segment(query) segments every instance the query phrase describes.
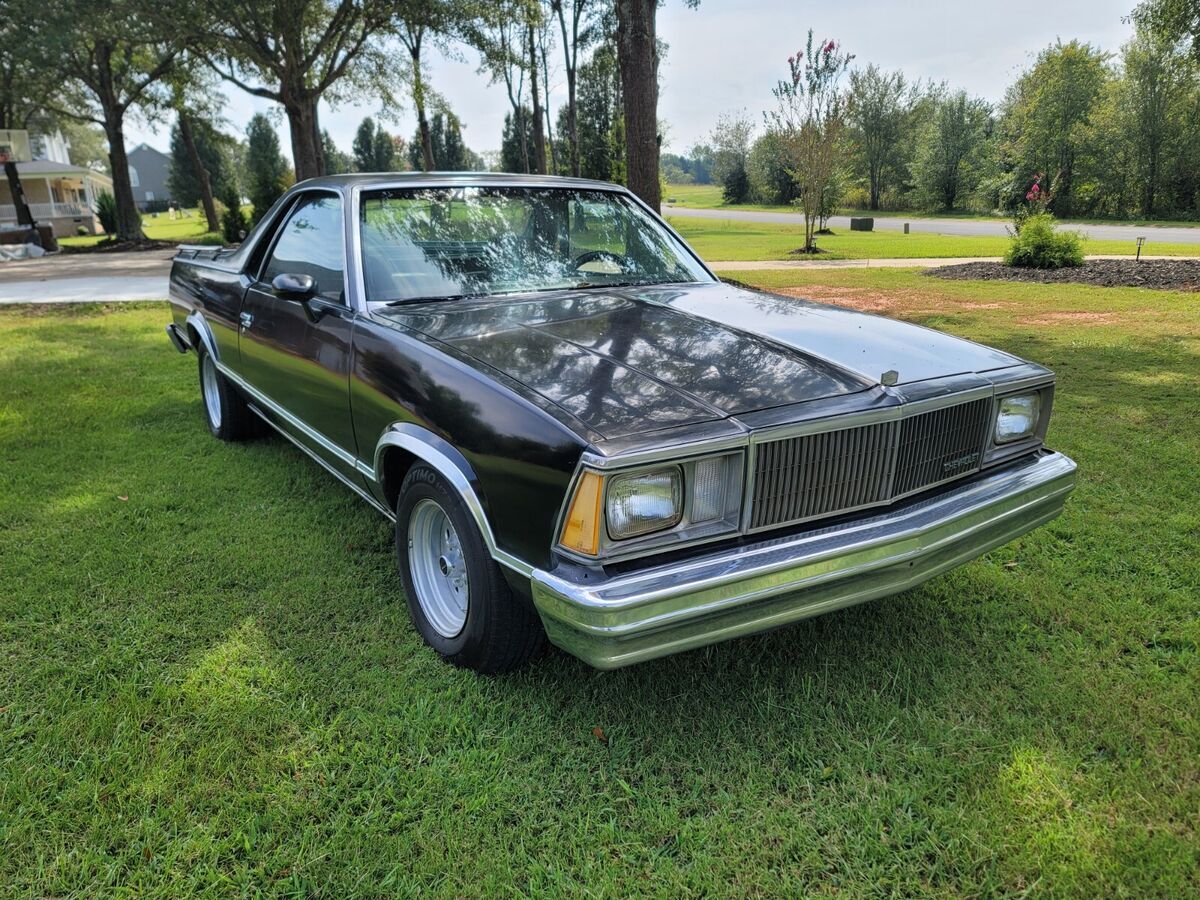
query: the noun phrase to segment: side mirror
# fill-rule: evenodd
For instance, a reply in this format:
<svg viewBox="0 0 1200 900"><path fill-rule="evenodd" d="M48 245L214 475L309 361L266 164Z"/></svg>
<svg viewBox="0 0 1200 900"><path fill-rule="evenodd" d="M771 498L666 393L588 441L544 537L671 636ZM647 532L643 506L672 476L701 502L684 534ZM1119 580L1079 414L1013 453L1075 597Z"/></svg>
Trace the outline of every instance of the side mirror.
<svg viewBox="0 0 1200 900"><path fill-rule="evenodd" d="M272 288L275 294L284 299L304 302L315 294L316 283L312 276L303 274L281 273L272 280Z"/></svg>

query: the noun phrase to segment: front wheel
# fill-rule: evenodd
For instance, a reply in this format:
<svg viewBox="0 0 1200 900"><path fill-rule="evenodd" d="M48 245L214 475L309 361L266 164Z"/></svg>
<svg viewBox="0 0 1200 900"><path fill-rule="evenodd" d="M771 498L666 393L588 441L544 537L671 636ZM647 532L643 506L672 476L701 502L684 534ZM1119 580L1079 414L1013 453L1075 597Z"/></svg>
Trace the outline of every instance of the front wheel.
<svg viewBox="0 0 1200 900"><path fill-rule="evenodd" d="M398 563L412 621L426 643L450 663L490 675L518 668L536 654L545 641L541 623L528 601L512 593L497 563L491 558L477 525L457 493L433 468L419 463L409 471L402 485L396 511L396 544Z"/></svg>

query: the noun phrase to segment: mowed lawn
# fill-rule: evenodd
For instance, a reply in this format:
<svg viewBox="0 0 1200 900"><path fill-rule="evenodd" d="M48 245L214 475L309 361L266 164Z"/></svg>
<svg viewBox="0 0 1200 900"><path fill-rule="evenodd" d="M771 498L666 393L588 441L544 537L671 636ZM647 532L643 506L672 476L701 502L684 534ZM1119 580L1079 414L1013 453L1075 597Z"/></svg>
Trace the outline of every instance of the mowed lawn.
<svg viewBox="0 0 1200 900"><path fill-rule="evenodd" d="M383 520L282 439L229 447L210 438L202 422L193 358L175 355L164 337L165 305L0 311L0 894L19 896L216 895L909 895L1196 896L1200 889L1200 393L1200 295L938 281L910 271L739 272L742 279L889 311L1050 364L1061 376L1049 443L1079 461L1081 482L1063 518L986 557L905 594L755 637L604 675L556 652L516 675L486 679L442 665L412 631L394 573L390 529Z"/></svg>
<svg viewBox="0 0 1200 900"><path fill-rule="evenodd" d="M201 209L195 208L185 210L186 214L172 219L166 211L155 214L144 213L142 217L143 229L148 239L179 242L200 241L212 242L218 240L219 236L216 232L207 232L207 222ZM68 247L94 246L106 240L107 234L95 234L83 236L75 236L59 239L59 243Z"/></svg>
<svg viewBox="0 0 1200 900"><path fill-rule="evenodd" d="M833 235L818 235L817 245L821 253L816 257L792 252L803 246L804 236L802 219L796 225L731 220L672 217L667 213L670 223L706 261L750 261L787 259L808 260L975 257L1001 257L1011 241L1007 236L969 236L947 235L923 231L926 226L914 221L912 234L895 231L854 232L838 228ZM1133 241L1088 239L1082 242L1085 254L1134 256L1137 247ZM1152 232L1143 248L1143 255L1200 256L1200 244L1154 242Z"/></svg>
<svg viewBox="0 0 1200 900"><path fill-rule="evenodd" d="M664 189L663 202L668 205L701 209L718 209L797 212L798 208L794 205L766 204L728 204L724 201L722 185L716 184L667 184ZM838 214L910 219L915 222L931 218L947 218L1005 222L1010 220L1000 216L957 211L945 212L941 211L883 210L852 209L840 208ZM1200 227L1200 221L1190 220L1132 218L1118 221L1113 219L1081 217L1066 220L1070 223L1133 224L1148 226Z"/></svg>

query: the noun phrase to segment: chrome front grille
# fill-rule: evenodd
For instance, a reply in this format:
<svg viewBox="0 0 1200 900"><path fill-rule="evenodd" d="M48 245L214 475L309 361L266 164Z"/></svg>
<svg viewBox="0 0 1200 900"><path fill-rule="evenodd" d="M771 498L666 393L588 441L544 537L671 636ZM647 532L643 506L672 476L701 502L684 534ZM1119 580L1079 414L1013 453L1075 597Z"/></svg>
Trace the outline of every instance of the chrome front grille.
<svg viewBox="0 0 1200 900"><path fill-rule="evenodd" d="M984 439L990 423L993 402L987 398L939 409L902 420L893 495L900 496L979 469Z"/></svg>
<svg viewBox="0 0 1200 900"><path fill-rule="evenodd" d="M980 466L992 408L992 399L984 398L890 421L758 443L754 457L750 529L762 529L880 505L922 489L976 471Z"/></svg>

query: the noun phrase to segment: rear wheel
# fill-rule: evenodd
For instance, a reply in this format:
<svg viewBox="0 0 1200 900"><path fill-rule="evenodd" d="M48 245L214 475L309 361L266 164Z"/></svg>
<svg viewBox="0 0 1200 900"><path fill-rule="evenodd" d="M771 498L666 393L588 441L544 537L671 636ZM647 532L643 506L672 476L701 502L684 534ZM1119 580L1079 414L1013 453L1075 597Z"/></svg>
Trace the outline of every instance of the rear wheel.
<svg viewBox="0 0 1200 900"><path fill-rule="evenodd" d="M399 568L412 621L424 640L450 663L487 674L511 671L526 662L542 648L545 639L540 620L528 601L514 594L487 548L478 527L457 492L431 467L420 463L411 468L402 485L396 511L396 545Z"/></svg>
<svg viewBox="0 0 1200 900"><path fill-rule="evenodd" d="M230 441L242 441L258 435L259 425L256 416L230 382L219 370L214 359L201 344L198 350L199 376L203 413L210 432L221 440Z"/></svg>

